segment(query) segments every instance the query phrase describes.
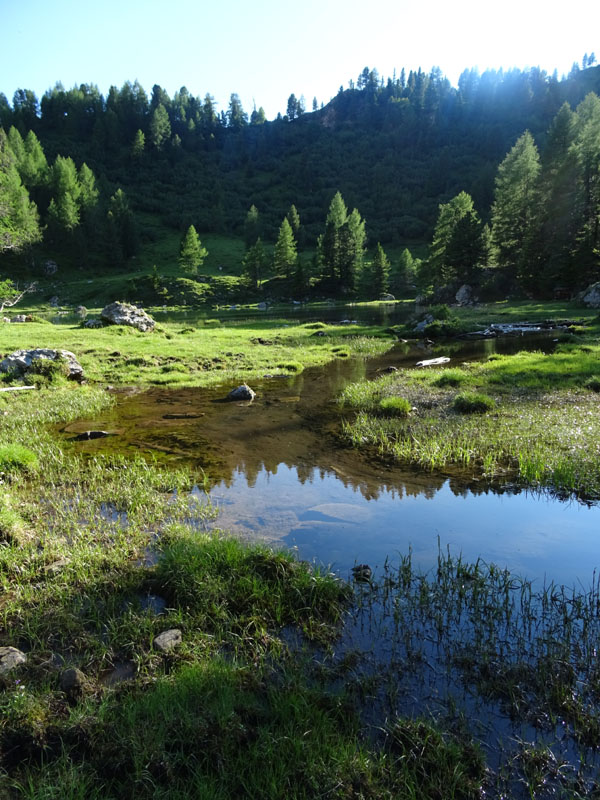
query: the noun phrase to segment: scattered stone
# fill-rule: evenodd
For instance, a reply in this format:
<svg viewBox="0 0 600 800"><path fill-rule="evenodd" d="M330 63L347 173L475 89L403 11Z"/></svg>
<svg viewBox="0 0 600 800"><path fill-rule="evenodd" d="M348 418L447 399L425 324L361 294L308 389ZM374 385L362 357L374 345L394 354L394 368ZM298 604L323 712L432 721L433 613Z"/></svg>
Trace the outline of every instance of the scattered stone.
<svg viewBox="0 0 600 800"><path fill-rule="evenodd" d="M58 270L58 265L55 261L51 260L46 260L43 265L44 274L47 276L51 276L55 274Z"/></svg>
<svg viewBox="0 0 600 800"><path fill-rule="evenodd" d="M392 373L397 372L399 371L397 367L391 365L377 370L382 373Z"/></svg>
<svg viewBox="0 0 600 800"><path fill-rule="evenodd" d="M600 308L600 282L597 282L587 287L586 289L577 295L576 300L591 308Z"/></svg>
<svg viewBox="0 0 600 800"><path fill-rule="evenodd" d="M117 664L110 670L105 671L101 677L101 682L104 686L111 687L115 686L125 681L131 680L135 677L137 670L135 663L130 661Z"/></svg>
<svg viewBox="0 0 600 800"><path fill-rule="evenodd" d="M117 302L113 302L103 308L101 315L101 319L109 324L122 325L133 327L143 332L153 331L156 322L142 309L130 304Z"/></svg>
<svg viewBox="0 0 600 800"><path fill-rule="evenodd" d="M371 581L372 575L372 570L369 565L365 564L361 564L356 566L352 568L352 572L355 582L360 583L367 583Z"/></svg>
<svg viewBox="0 0 600 800"><path fill-rule="evenodd" d="M11 321L12 320L8 317L3 317L3 322L6 323L10 323Z"/></svg>
<svg viewBox="0 0 600 800"><path fill-rule="evenodd" d="M51 307L56 308L59 306L59 298L58 296L54 296L50 299L49 303Z"/></svg>
<svg viewBox="0 0 600 800"><path fill-rule="evenodd" d="M153 643L154 648L159 650L165 653L169 652L182 643L182 632L178 629L170 629L165 631L154 638Z"/></svg>
<svg viewBox="0 0 600 800"><path fill-rule="evenodd" d="M27 656L21 651L11 646L0 647L0 675L6 674L21 665L27 663Z"/></svg>
<svg viewBox="0 0 600 800"><path fill-rule="evenodd" d="M65 350L58 350L40 348L31 350L19 350L6 357L0 364L0 372L11 373L18 375L25 375L30 369L33 362L38 359L55 360L62 358L66 361L69 371L68 378L74 380L81 381L83 378L83 369L75 356L72 352Z"/></svg>
<svg viewBox="0 0 600 800"><path fill-rule="evenodd" d="M83 327L90 329L96 329L104 327L103 323L100 319L96 318L90 318L85 321Z"/></svg>
<svg viewBox="0 0 600 800"><path fill-rule="evenodd" d="M256 393L246 384L244 383L231 391L227 396L226 400L233 401L252 401L256 397Z"/></svg>
<svg viewBox="0 0 600 800"><path fill-rule="evenodd" d="M69 668L62 672L60 678L60 687L62 691L71 694L79 693L84 687L86 683L86 676L82 671L76 668Z"/></svg>
<svg viewBox="0 0 600 800"><path fill-rule="evenodd" d="M110 433L105 431L99 430L89 430L76 435L72 439L72 441L83 441L103 438L113 435Z"/></svg>
<svg viewBox="0 0 600 800"><path fill-rule="evenodd" d="M67 558L62 558L50 564L45 566L44 571L50 574L57 574L70 564L70 560Z"/></svg>
<svg viewBox="0 0 600 800"><path fill-rule="evenodd" d="M12 317L10 321L13 323L23 323L28 321L27 315L21 314L19 314Z"/></svg>

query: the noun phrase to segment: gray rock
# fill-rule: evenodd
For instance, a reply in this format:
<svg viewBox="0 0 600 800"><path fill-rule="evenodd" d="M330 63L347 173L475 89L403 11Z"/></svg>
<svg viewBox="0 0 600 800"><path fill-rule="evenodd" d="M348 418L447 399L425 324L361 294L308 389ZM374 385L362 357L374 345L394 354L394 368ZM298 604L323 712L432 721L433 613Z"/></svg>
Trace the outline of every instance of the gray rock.
<svg viewBox="0 0 600 800"><path fill-rule="evenodd" d="M379 300L382 301L388 302L389 301L395 301L395 298L396 299L394 295L389 293L384 293L380 295Z"/></svg>
<svg viewBox="0 0 600 800"><path fill-rule="evenodd" d="M117 302L114 302L104 307L101 313L101 319L108 324L124 325L133 327L143 332L152 331L155 326L155 321L142 309L130 304Z"/></svg>
<svg viewBox="0 0 600 800"><path fill-rule="evenodd" d="M434 317L431 315L427 315L423 320L419 322L414 326L413 330L418 333L423 333L428 325L434 322Z"/></svg>
<svg viewBox="0 0 600 800"><path fill-rule="evenodd" d="M16 323L23 323L28 321L26 315L22 314L18 314L11 318L11 322Z"/></svg>
<svg viewBox="0 0 600 800"><path fill-rule="evenodd" d="M87 315L87 308L82 305L77 306L77 307L75 311L76 315L80 317L81 318L85 318Z"/></svg>
<svg viewBox="0 0 600 800"><path fill-rule="evenodd" d="M587 287L584 291L578 294L576 299L588 307L593 308L600 308L600 282L597 282Z"/></svg>
<svg viewBox="0 0 600 800"><path fill-rule="evenodd" d="M244 383L233 390L228 394L226 399L232 401L251 401L255 398L256 394L248 385Z"/></svg>
<svg viewBox="0 0 600 800"><path fill-rule="evenodd" d="M54 307L55 308L59 306L59 297L57 296L53 296L50 300L49 302L50 306Z"/></svg>
<svg viewBox="0 0 600 800"><path fill-rule="evenodd" d="M91 430L80 433L73 437L72 441L84 441L107 437L111 435L109 432L101 430Z"/></svg>
<svg viewBox="0 0 600 800"><path fill-rule="evenodd" d="M13 353L0 362L0 372L11 373L18 375L25 375L30 369L33 361L40 359L45 360L55 360L61 357L67 362L69 373L68 378L75 380L83 380L83 369L72 352L65 350L57 350L41 348L31 350L18 350Z"/></svg>
<svg viewBox="0 0 600 800"><path fill-rule="evenodd" d="M83 327L90 329L96 329L104 327L102 321L97 318L92 318L85 321Z"/></svg>
<svg viewBox="0 0 600 800"><path fill-rule="evenodd" d="M58 266L56 262L52 260L46 260L43 266L44 274L48 276L55 275L58 270Z"/></svg>
<svg viewBox="0 0 600 800"><path fill-rule="evenodd" d="M178 629L170 629L163 632L154 638L153 643L154 648L166 653L169 652L182 643L182 632Z"/></svg>
<svg viewBox="0 0 600 800"><path fill-rule="evenodd" d="M27 656L21 651L16 648L9 646L0 647L0 675L6 674L21 665L27 663Z"/></svg>
<svg viewBox="0 0 600 800"><path fill-rule="evenodd" d="M473 290L471 286L464 283L458 290L455 295L456 303L461 306L465 306L470 304L474 302Z"/></svg>
<svg viewBox="0 0 600 800"><path fill-rule="evenodd" d="M263 302L259 302L257 305L257 309L260 310L265 310L268 308L267 303Z"/></svg>
<svg viewBox="0 0 600 800"><path fill-rule="evenodd" d="M63 671L60 677L60 686L61 690L67 693L74 693L80 691L86 685L86 676L82 671L76 668L70 668Z"/></svg>

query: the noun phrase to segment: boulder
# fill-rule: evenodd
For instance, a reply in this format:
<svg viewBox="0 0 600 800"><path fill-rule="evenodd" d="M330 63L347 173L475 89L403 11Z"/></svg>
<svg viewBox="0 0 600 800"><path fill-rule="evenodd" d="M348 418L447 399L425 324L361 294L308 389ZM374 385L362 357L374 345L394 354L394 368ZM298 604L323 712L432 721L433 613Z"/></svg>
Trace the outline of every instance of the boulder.
<svg viewBox="0 0 600 800"><path fill-rule="evenodd" d="M0 676L8 673L19 666L26 663L27 657L24 653L16 648L9 646L0 647Z"/></svg>
<svg viewBox="0 0 600 800"><path fill-rule="evenodd" d="M226 399L232 401L251 401L255 398L256 394L248 385L244 383L233 390L228 394Z"/></svg>
<svg viewBox="0 0 600 800"><path fill-rule="evenodd" d="M79 305L75 310L76 315L81 318L85 318L87 314L87 309L84 305Z"/></svg>
<svg viewBox="0 0 600 800"><path fill-rule="evenodd" d="M475 300L472 287L467 284L463 284L458 290L455 295L456 302L460 306L464 306L472 304Z"/></svg>
<svg viewBox="0 0 600 800"><path fill-rule="evenodd" d="M379 300L384 302L388 302L395 301L395 298L396 299L394 295L389 293L384 293L380 295Z"/></svg>
<svg viewBox="0 0 600 800"><path fill-rule="evenodd" d="M11 322L16 323L23 323L29 321L27 317L27 315L22 314L18 314L11 318Z"/></svg>
<svg viewBox="0 0 600 800"><path fill-rule="evenodd" d="M178 629L170 629L163 632L154 638L153 643L154 648L166 653L172 650L182 642L182 632Z"/></svg>
<svg viewBox="0 0 600 800"><path fill-rule="evenodd" d="M51 276L55 274L58 270L58 266L56 262L52 260L46 260L43 265L44 274L47 276Z"/></svg>
<svg viewBox="0 0 600 800"><path fill-rule="evenodd" d="M143 332L152 331L155 326L155 321L142 309L130 304L118 302L114 302L102 308L101 319L108 324L123 325L133 327Z"/></svg>
<svg viewBox="0 0 600 800"><path fill-rule="evenodd" d="M103 324L101 320L97 318L92 318L86 320L83 324L83 328L93 329L102 328Z"/></svg>
<svg viewBox="0 0 600 800"><path fill-rule="evenodd" d="M426 327L434 322L434 317L429 313L424 319L419 322L414 326L413 330L418 333L424 333Z"/></svg>
<svg viewBox="0 0 600 800"><path fill-rule="evenodd" d="M52 360L56 360L62 357L66 361L69 371L68 378L79 381L83 379L83 369L75 356L72 352L65 350L57 350L42 348L28 350L19 350L14 352L10 355L0 362L0 372L11 373L21 376L27 374L31 367L33 361L40 359Z"/></svg>
<svg viewBox="0 0 600 800"><path fill-rule="evenodd" d="M59 305L59 297L55 295L49 301L50 306L54 308L58 307Z"/></svg>
<svg viewBox="0 0 600 800"><path fill-rule="evenodd" d="M70 668L62 671L60 678L60 687L62 691L71 694L79 693L85 687L86 681L86 676L82 671L76 668Z"/></svg>
<svg viewBox="0 0 600 800"><path fill-rule="evenodd" d="M576 299L581 302L589 308L600 308L600 282L597 282L587 287L584 291L578 294Z"/></svg>

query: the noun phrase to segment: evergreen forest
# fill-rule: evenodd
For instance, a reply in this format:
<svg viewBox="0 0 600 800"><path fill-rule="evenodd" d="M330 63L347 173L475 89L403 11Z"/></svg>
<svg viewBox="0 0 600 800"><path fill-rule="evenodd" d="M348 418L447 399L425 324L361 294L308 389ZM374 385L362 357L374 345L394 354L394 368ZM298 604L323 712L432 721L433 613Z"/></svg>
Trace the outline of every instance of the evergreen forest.
<svg viewBox="0 0 600 800"><path fill-rule="evenodd" d="M246 111L235 93L221 112L210 94L196 98L184 86L171 97L157 84L149 93L137 82L111 87L106 97L91 83L68 89L57 83L39 100L31 90L18 89L11 102L0 94L0 277L29 280L49 258L82 271L128 273L145 268L145 276L130 286L131 299L195 301L210 298L197 287L208 285L201 269L208 252L202 237L216 234L239 243L235 258L224 259L222 288L228 296L284 297L335 296L375 298L391 290L400 295L431 295L445 286L474 285L486 296L568 297L600 277L600 65L588 54L564 77L537 68L490 71L465 70L454 88L440 69L404 71L386 79L367 67L326 105L289 95L286 113L269 122L262 108ZM165 236L178 239L178 252L135 262ZM164 281L165 261L173 262L178 279Z"/></svg>

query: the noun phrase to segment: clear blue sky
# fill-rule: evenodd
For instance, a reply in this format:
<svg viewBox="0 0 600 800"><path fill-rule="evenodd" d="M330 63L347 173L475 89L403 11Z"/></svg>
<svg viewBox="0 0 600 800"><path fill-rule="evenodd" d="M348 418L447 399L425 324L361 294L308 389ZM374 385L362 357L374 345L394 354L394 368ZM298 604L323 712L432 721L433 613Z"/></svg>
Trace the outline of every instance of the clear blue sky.
<svg viewBox="0 0 600 800"><path fill-rule="evenodd" d="M247 112L262 105L269 119L285 111L289 94L304 95L309 110L314 96L325 103L368 65L387 77L396 71L439 66L454 84L463 68L540 66L550 72L556 67L560 75L569 71L573 62L594 51L600 61L600 1L576 0L562 4L547 0L506 0L497 3L486 0L344 0L254 0L102 0L0 0L0 17L3 32L0 53L0 89L11 101L16 88L32 89L39 97L59 80L68 88L81 83L96 83L105 96L110 85L138 79L149 95L156 82L171 94L184 85L195 95L213 94L221 109L226 109L230 94L237 91Z"/></svg>

